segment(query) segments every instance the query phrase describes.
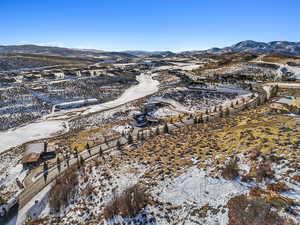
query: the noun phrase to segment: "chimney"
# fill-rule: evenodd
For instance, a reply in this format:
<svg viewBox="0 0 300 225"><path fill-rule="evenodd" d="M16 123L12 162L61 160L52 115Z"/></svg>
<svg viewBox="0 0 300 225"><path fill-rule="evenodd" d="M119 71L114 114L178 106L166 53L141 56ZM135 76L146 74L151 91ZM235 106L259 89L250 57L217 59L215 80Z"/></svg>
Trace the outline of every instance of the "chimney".
<svg viewBox="0 0 300 225"><path fill-rule="evenodd" d="M44 142L44 152L47 152L47 148L48 144L47 142Z"/></svg>

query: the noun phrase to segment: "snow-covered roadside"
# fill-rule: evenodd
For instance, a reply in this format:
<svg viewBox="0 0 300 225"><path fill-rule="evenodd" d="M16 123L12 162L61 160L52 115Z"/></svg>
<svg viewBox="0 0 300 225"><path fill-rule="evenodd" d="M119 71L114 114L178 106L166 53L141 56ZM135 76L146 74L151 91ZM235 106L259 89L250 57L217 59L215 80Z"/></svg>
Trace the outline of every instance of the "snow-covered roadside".
<svg viewBox="0 0 300 225"><path fill-rule="evenodd" d="M27 218L33 219L38 218L40 218L49 215L50 211L50 209L48 203L48 194L51 188L51 185L48 185L38 194L20 210L18 211L17 215L16 215L7 223L4 225L19 225L24 223Z"/></svg>
<svg viewBox="0 0 300 225"><path fill-rule="evenodd" d="M14 129L9 130L4 132L0 132L0 153L8 149L9 148L14 147L27 142L44 138L48 138L57 135L57 133L63 133L67 131L67 127L65 126L63 121L42 121L34 123L33 123Z"/></svg>
<svg viewBox="0 0 300 225"><path fill-rule="evenodd" d="M0 173L0 192L1 200L4 200L5 203L1 204L0 202L0 215L4 213L4 208L7 212L15 203L15 202L19 195L22 191L24 187L23 185L23 181L25 178L27 174L28 170L24 170L22 164L12 165L10 164L5 166L7 166L7 171L3 173Z"/></svg>
<svg viewBox="0 0 300 225"><path fill-rule="evenodd" d="M174 70L178 69L187 71L191 71L195 69L197 69L202 66L201 65L194 63L174 63L171 65L167 65L161 66L154 68L154 71L170 70Z"/></svg>
<svg viewBox="0 0 300 225"><path fill-rule="evenodd" d="M280 82L276 83L269 83L272 85L284 86L293 87L300 87L300 83L283 83Z"/></svg>
<svg viewBox="0 0 300 225"><path fill-rule="evenodd" d="M1 174L0 177L0 185L4 184L8 184L13 182L17 179L21 182L23 181L26 176L26 175L28 171L23 169L23 168L22 164L17 164L16 166L9 168L9 169L6 174Z"/></svg>

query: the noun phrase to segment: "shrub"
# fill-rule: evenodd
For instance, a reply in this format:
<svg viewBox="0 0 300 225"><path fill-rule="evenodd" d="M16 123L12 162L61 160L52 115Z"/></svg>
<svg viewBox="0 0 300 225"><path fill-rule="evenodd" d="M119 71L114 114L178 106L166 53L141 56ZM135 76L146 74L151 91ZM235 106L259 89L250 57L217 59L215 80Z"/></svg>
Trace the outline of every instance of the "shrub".
<svg viewBox="0 0 300 225"><path fill-rule="evenodd" d="M233 159L229 161L225 167L222 172L222 176L226 179L228 180L232 180L235 179L238 175L239 177L239 169L237 163L237 159Z"/></svg>
<svg viewBox="0 0 300 225"><path fill-rule="evenodd" d="M228 210L229 224L232 225L284 225L284 219L279 216L276 212L271 209L271 205L262 199L258 197L248 198L244 195L240 195L233 198L228 201L228 206L229 212Z"/></svg>
<svg viewBox="0 0 300 225"><path fill-rule="evenodd" d="M256 186L257 187L253 187L250 191L249 194L250 196L254 196L257 197L262 195L263 193L263 191L260 187Z"/></svg>
<svg viewBox="0 0 300 225"><path fill-rule="evenodd" d="M300 175L295 175L292 179L296 181L296 182L300 182Z"/></svg>
<svg viewBox="0 0 300 225"><path fill-rule="evenodd" d="M249 182L253 181L253 178L248 174L243 176L242 175L241 181L244 182Z"/></svg>
<svg viewBox="0 0 300 225"><path fill-rule="evenodd" d="M146 206L147 202L147 198L144 189L143 189L137 185L134 186L127 189L119 195L114 197L105 207L103 212L104 216L105 219L109 219L114 217L116 215L120 215L126 217L130 216L134 216Z"/></svg>
<svg viewBox="0 0 300 225"><path fill-rule="evenodd" d="M260 182L268 178L273 178L275 173L272 169L271 164L272 163L266 162L265 163L261 163L256 170L256 179L259 183Z"/></svg>
<svg viewBox="0 0 300 225"><path fill-rule="evenodd" d="M278 182L276 183L268 184L267 187L267 189L275 192L285 192L290 190L288 186L284 183L282 182Z"/></svg>
<svg viewBox="0 0 300 225"><path fill-rule="evenodd" d="M56 212L59 212L61 208L67 206L70 200L74 197L75 193L76 186L78 183L78 176L74 167L72 167L68 169L61 175L56 179L55 183L50 191L49 196L49 201L50 209Z"/></svg>
<svg viewBox="0 0 300 225"><path fill-rule="evenodd" d="M252 151L249 157L250 157L251 160L256 160L261 154L261 152L257 149L256 149Z"/></svg>

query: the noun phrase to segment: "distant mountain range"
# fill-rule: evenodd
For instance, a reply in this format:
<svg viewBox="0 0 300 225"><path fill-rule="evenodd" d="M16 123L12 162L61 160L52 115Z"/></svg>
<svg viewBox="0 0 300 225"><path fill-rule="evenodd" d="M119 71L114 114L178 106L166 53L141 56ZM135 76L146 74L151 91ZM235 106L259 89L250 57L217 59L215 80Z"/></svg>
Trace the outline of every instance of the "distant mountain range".
<svg viewBox="0 0 300 225"><path fill-rule="evenodd" d="M112 52L90 49L78 49L66 48L49 46L27 45L11 45L3 46L5 45L0 45L0 54L12 54L16 53L31 54L36 54L49 55L56 56L77 57L111 57L133 58L137 57L136 56L129 54L125 52Z"/></svg>
<svg viewBox="0 0 300 225"><path fill-rule="evenodd" d="M89 49L77 49L57 47L48 46L28 45L10 45L8 46L0 45L0 54L11 54L15 53L36 54L52 55L57 56L80 57L113 57L130 58L143 57L162 58L176 56L176 53L169 51L132 51L112 52L99 50ZM222 48L212 48L207 50L193 51L185 51L178 54L221 54L225 53L246 52L254 53L279 54L283 54L293 56L300 56L300 42L276 41L266 43L264 42L258 42L250 40L246 40L248 41L243 41L228 47Z"/></svg>
<svg viewBox="0 0 300 225"><path fill-rule="evenodd" d="M248 41L243 41L228 47L222 48L212 48L207 50L199 51L188 51L183 53L188 54L196 54L194 53L203 54L207 53L214 54L232 53L237 52L246 52L262 54L283 54L293 56L300 56L300 42L277 41L269 42L268 43L262 42L258 42L250 40L246 40Z"/></svg>
<svg viewBox="0 0 300 225"><path fill-rule="evenodd" d="M139 57L151 57L158 58L171 57L176 55L177 54L170 51L142 51L138 50L134 51L134 50L132 51L123 51L126 53Z"/></svg>

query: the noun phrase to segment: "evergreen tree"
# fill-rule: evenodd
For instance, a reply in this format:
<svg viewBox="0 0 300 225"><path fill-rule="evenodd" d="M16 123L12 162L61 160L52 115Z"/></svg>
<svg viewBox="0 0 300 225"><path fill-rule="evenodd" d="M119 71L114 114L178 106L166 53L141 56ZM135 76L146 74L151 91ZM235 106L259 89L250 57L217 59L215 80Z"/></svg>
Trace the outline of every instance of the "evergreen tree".
<svg viewBox="0 0 300 225"><path fill-rule="evenodd" d="M84 159L81 155L80 157L80 165L83 166L84 164Z"/></svg>
<svg viewBox="0 0 300 225"><path fill-rule="evenodd" d="M140 140L143 141L145 140L144 132L142 131L140 136Z"/></svg>
<svg viewBox="0 0 300 225"><path fill-rule="evenodd" d="M260 106L261 104L261 98L259 96L257 100L257 105Z"/></svg>
<svg viewBox="0 0 300 225"><path fill-rule="evenodd" d="M81 166L79 158L77 158L77 166L78 170L79 170Z"/></svg>
<svg viewBox="0 0 300 225"><path fill-rule="evenodd" d="M169 124L165 123L164 128L164 133L169 133L169 130L168 125Z"/></svg>
<svg viewBox="0 0 300 225"><path fill-rule="evenodd" d="M70 155L68 154L66 154L66 159L67 165L69 168L69 165Z"/></svg>
<svg viewBox="0 0 300 225"><path fill-rule="evenodd" d="M133 142L133 138L130 132L127 139L128 140L128 144L132 144Z"/></svg>
<svg viewBox="0 0 300 225"><path fill-rule="evenodd" d="M182 119L181 114L179 114L178 117L179 121L183 120Z"/></svg>
<svg viewBox="0 0 300 225"><path fill-rule="evenodd" d="M89 144L87 143L86 147L88 151L88 152L91 156L91 150Z"/></svg>
<svg viewBox="0 0 300 225"><path fill-rule="evenodd" d="M279 88L278 84L276 84L275 89L275 96L279 95L278 94Z"/></svg>
<svg viewBox="0 0 300 225"><path fill-rule="evenodd" d="M159 135L160 133L159 127L157 127L156 130L156 135Z"/></svg>
<svg viewBox="0 0 300 225"><path fill-rule="evenodd" d="M199 123L203 123L204 121L202 113L199 120Z"/></svg>
<svg viewBox="0 0 300 225"><path fill-rule="evenodd" d="M253 88L252 84L248 84L251 86L249 86L249 90L252 91L253 89Z"/></svg>
<svg viewBox="0 0 300 225"><path fill-rule="evenodd" d="M57 157L57 165L60 165L61 162L59 157Z"/></svg>
<svg viewBox="0 0 300 225"><path fill-rule="evenodd" d="M48 166L46 162L44 162L43 168L45 174L48 169Z"/></svg>
<svg viewBox="0 0 300 225"><path fill-rule="evenodd" d="M198 121L197 117L194 117L193 122L195 124L199 123L198 122Z"/></svg>
<svg viewBox="0 0 300 225"><path fill-rule="evenodd" d="M225 116L229 116L230 112L229 108L226 108L225 112Z"/></svg>
<svg viewBox="0 0 300 225"><path fill-rule="evenodd" d="M57 167L60 172L61 169L61 162L59 157L57 157Z"/></svg>
<svg viewBox="0 0 300 225"><path fill-rule="evenodd" d="M119 139L118 138L116 145L118 149L121 149L121 144Z"/></svg>
<svg viewBox="0 0 300 225"><path fill-rule="evenodd" d="M103 151L101 145L99 148L99 156L102 157L103 155Z"/></svg>

